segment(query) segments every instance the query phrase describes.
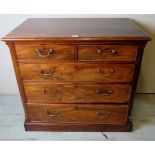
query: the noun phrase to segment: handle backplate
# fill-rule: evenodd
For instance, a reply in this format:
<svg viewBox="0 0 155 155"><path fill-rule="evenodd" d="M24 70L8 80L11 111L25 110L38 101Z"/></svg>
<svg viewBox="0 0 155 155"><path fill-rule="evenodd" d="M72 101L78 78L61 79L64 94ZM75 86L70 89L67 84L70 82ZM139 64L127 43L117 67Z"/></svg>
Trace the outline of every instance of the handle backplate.
<svg viewBox="0 0 155 155"><path fill-rule="evenodd" d="M53 76L53 75L55 72L55 68L54 67L50 69L49 68L49 72L48 70L47 72L39 68L38 67L39 74L43 75L44 76Z"/></svg>
<svg viewBox="0 0 155 155"><path fill-rule="evenodd" d="M98 67L97 72L100 73L105 77L112 76L115 71L113 68L111 68L108 70L109 74L105 74L104 70L100 68L99 69Z"/></svg>
<svg viewBox="0 0 155 155"><path fill-rule="evenodd" d="M51 53L52 54L53 53L53 49L48 49L46 53L48 54L43 54L41 53L47 49L42 49L42 50L38 48L36 48L35 51L35 53L37 53L39 57L46 58L44 57L49 57Z"/></svg>
<svg viewBox="0 0 155 155"><path fill-rule="evenodd" d="M48 116L53 117L57 117L59 113L60 114L61 113L57 111L53 111L47 110L46 113Z"/></svg>
<svg viewBox="0 0 155 155"><path fill-rule="evenodd" d="M97 116L98 116L104 119L109 119L112 115L112 113L108 111L101 111L97 110L96 112Z"/></svg>
<svg viewBox="0 0 155 155"><path fill-rule="evenodd" d="M115 55L117 53L116 50L109 50L111 51L107 50L101 50L99 49L95 52L100 55L105 55L110 54Z"/></svg>
<svg viewBox="0 0 155 155"><path fill-rule="evenodd" d="M110 89L98 89L97 91L96 89L96 94L104 96L108 96L112 94L114 92Z"/></svg>

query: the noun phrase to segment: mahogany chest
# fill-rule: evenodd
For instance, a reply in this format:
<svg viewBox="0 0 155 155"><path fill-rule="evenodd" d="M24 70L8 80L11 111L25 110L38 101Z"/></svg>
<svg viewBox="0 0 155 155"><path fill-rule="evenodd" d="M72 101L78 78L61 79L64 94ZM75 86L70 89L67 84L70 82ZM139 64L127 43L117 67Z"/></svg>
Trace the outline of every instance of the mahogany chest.
<svg viewBox="0 0 155 155"><path fill-rule="evenodd" d="M9 47L23 104L25 112L25 129L29 131L132 131L132 121L131 117L133 101L144 48L148 40L152 40L129 19L114 19L110 18L86 19L43 19L36 18L27 20L3 38L2 39Z"/></svg>

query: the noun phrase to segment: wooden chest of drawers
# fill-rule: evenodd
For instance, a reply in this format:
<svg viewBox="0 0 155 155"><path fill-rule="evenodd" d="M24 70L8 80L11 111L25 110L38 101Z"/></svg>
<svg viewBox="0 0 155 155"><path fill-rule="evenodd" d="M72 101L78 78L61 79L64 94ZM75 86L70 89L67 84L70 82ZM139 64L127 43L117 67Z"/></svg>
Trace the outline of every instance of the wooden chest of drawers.
<svg viewBox="0 0 155 155"><path fill-rule="evenodd" d="M104 131L132 131L132 122L131 117L132 107L143 51L146 44L151 39L147 36L128 19L29 19L3 38L2 40L6 42L10 49L19 88L25 112L25 129L31 131Z"/></svg>

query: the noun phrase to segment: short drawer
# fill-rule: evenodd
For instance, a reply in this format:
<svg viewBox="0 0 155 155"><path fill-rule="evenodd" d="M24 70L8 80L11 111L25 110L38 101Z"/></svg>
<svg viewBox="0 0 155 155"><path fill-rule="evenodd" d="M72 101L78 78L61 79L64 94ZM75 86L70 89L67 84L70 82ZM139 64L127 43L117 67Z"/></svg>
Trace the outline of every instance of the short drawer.
<svg viewBox="0 0 155 155"><path fill-rule="evenodd" d="M91 46L78 46L78 60L81 61L134 61L136 60L137 52L137 46L135 45L93 45Z"/></svg>
<svg viewBox="0 0 155 155"><path fill-rule="evenodd" d="M25 83L24 87L25 89L26 96L28 101L40 101L42 102L47 101L51 103L126 103L129 101L131 89L131 85L127 84L78 84L65 84L37 83Z"/></svg>
<svg viewBox="0 0 155 155"><path fill-rule="evenodd" d="M16 45L15 48L16 48L17 58L19 60L74 60L74 46L70 45Z"/></svg>
<svg viewBox="0 0 155 155"><path fill-rule="evenodd" d="M134 70L134 64L96 64L88 63L90 64L84 63L62 63L64 64L58 63L52 63L48 64L20 64L21 74L23 80L27 80L48 81L59 81L64 82L62 81L83 82L101 82L105 83L110 82L131 82L133 78Z"/></svg>
<svg viewBox="0 0 155 155"><path fill-rule="evenodd" d="M32 122L42 122L61 123L126 123L127 120L128 106L124 106L104 105L106 106L100 105L90 105L70 104L60 104L62 105L55 104L51 105L45 104L44 105L38 104L39 105L33 104L27 104L28 120Z"/></svg>

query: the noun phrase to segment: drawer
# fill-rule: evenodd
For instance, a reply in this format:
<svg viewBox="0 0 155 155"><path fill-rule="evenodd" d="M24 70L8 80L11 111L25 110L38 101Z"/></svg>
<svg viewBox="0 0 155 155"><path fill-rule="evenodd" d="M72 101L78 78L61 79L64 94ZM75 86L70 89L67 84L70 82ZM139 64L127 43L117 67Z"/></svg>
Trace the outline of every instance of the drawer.
<svg viewBox="0 0 155 155"><path fill-rule="evenodd" d="M34 121L35 122L39 121L43 122L60 123L126 123L127 120L128 106L124 106L104 105L106 106L100 105L94 105L96 106L90 105L70 104L60 104L62 105L56 104L51 105L47 104L43 104L45 105L40 104L36 105L37 104L27 104L28 120L32 122Z"/></svg>
<svg viewBox="0 0 155 155"><path fill-rule="evenodd" d="M16 48L17 58L19 60L74 60L74 46L70 45L16 45L15 48Z"/></svg>
<svg viewBox="0 0 155 155"><path fill-rule="evenodd" d="M131 87L129 84L65 84L37 83L25 83L24 87L25 89L26 96L28 101L40 101L42 102L47 101L51 103L112 103L126 103L128 102L130 97Z"/></svg>
<svg viewBox="0 0 155 155"><path fill-rule="evenodd" d="M52 81L61 81L61 82L65 81L80 82L78 81L85 82L104 82L102 83L111 82L131 82L133 78L134 70L134 64L101 64L73 63L66 63L60 64L62 63L56 64L58 63L51 63L49 64L20 64L21 74L23 80Z"/></svg>
<svg viewBox="0 0 155 155"><path fill-rule="evenodd" d="M137 52L137 46L135 45L93 45L95 46L91 45L93 46L78 46L78 57L79 61L134 61L136 60Z"/></svg>

